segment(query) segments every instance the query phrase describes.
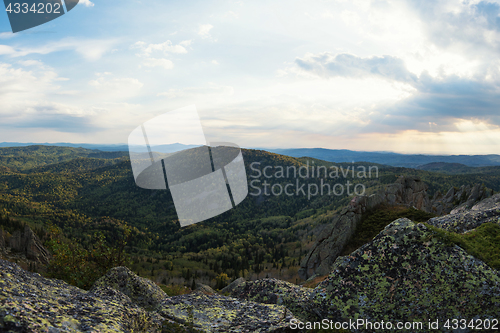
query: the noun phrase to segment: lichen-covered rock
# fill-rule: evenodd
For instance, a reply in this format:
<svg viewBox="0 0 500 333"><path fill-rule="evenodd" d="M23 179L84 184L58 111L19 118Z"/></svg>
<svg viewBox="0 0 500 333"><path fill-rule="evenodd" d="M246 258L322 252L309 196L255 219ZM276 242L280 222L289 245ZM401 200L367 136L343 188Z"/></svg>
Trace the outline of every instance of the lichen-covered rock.
<svg viewBox="0 0 500 333"><path fill-rule="evenodd" d="M290 321L295 318L291 312L285 307L280 305L253 303L255 302L243 302L235 298L227 297L215 294L213 295L207 295L201 292L195 292L190 294L178 296L174 296L163 300L158 308L159 313L165 317L188 326L192 326L207 332L281 332L289 330Z"/></svg>
<svg viewBox="0 0 500 333"><path fill-rule="evenodd" d="M231 293L233 289L246 282L245 278L241 277L238 278L225 287L220 290L221 295L222 294Z"/></svg>
<svg viewBox="0 0 500 333"><path fill-rule="evenodd" d="M484 223L489 222L500 223L500 194L497 194L489 198L483 200L476 204L470 209L462 208L455 210L453 210L451 214L430 219L428 223L437 227L450 231L461 233L474 229Z"/></svg>
<svg viewBox="0 0 500 333"><path fill-rule="evenodd" d="M346 320L354 318L366 319L372 321L418 321L439 320L443 323L447 319L498 318L500 314L500 277L498 272L479 260L471 256L458 246L447 246L436 237L433 232L421 224L415 224L407 219L398 219L389 225L371 242L363 246L348 256L339 257L333 265L333 270L327 279L321 283L313 290L312 297L319 317L335 320Z"/></svg>
<svg viewBox="0 0 500 333"><path fill-rule="evenodd" d="M138 276L126 267L116 267L109 270L104 276L97 280L91 290L91 292L96 292L99 288L108 287L121 292L129 297L132 301L140 306L150 309L156 306L168 296L160 287L150 280Z"/></svg>
<svg viewBox="0 0 500 333"><path fill-rule="evenodd" d="M142 332L155 331L160 328L164 319L156 313L150 313L131 302L127 296L120 292L112 289L104 288L92 293L67 284L63 281L45 278L36 273L28 272L22 269L16 264L0 259L0 332L129 332L133 331Z"/></svg>
<svg viewBox="0 0 500 333"><path fill-rule="evenodd" d="M199 291L200 291L206 294L212 294L216 293L210 286L200 283L196 283L196 290Z"/></svg>
<svg viewBox="0 0 500 333"><path fill-rule="evenodd" d="M248 300L261 303L284 305L299 319L303 321L314 321L319 319L314 310L310 298L312 289L298 286L288 282L272 278L273 279L265 279L254 281L249 281L239 285L231 292L231 296L240 299Z"/></svg>

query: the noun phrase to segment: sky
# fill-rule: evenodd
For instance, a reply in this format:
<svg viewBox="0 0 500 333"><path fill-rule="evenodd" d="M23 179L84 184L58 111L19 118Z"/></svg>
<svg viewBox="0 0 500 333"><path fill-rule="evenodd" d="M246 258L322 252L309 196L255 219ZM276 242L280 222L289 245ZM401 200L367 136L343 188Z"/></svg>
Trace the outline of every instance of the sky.
<svg viewBox="0 0 500 333"><path fill-rule="evenodd" d="M166 112L195 104L208 142L232 142L242 147L295 148L315 147L364 151L392 151L402 153L450 154L500 154L500 1L356 0L261 1L229 0L180 1L151 0L82 0L72 11L43 25L13 34L5 11L0 11L0 142L126 143L131 132L143 123Z"/></svg>

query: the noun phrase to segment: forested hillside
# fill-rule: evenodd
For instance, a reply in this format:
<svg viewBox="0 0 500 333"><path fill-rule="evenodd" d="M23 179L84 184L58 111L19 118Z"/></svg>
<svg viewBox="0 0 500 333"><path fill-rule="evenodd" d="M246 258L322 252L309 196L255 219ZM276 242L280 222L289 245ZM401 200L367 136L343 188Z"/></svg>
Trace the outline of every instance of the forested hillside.
<svg viewBox="0 0 500 333"><path fill-rule="evenodd" d="M322 195L307 196L308 184L321 185L323 180L332 186L348 182L364 185L367 194L373 192L383 184L392 183L401 174L418 176L429 185L429 193L446 192L450 187L478 183L496 191L500 191L500 172L490 169L478 169L479 173L449 175L428 171L384 166L365 163L333 163L307 158L296 158L255 150L243 150L249 184L253 184L246 199L234 209L212 219L180 229L172 199L168 190L147 190L136 187L126 152L103 152L76 148L37 146L16 148L0 148L0 214L29 224L52 235L44 237L50 250L55 251L55 264L62 266L68 263L61 259L81 254L74 270L81 270L100 237L111 248L122 246L130 258L130 267L138 273L165 284L182 284L190 286L196 281L222 287L231 279L244 275L249 278L271 276L298 283L297 272L300 260L307 252L324 225L330 221L337 209L347 204L353 195ZM311 172L321 166L338 171L338 177L282 177L280 169L308 167ZM295 195L274 195L262 187L264 181L283 186L298 182L305 185L306 193L294 192ZM371 177L360 177L357 171L374 167ZM257 195L256 185L260 185L261 193ZM264 167L269 167L264 175Z"/></svg>

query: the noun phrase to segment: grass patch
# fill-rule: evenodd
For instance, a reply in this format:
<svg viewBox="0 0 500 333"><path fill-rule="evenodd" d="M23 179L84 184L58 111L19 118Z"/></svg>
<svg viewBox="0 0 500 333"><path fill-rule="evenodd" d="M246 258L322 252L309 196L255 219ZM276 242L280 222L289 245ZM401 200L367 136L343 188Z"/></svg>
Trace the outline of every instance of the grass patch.
<svg viewBox="0 0 500 333"><path fill-rule="evenodd" d="M191 292L191 289L186 287L182 285L159 285L162 290L169 296L175 296L187 294Z"/></svg>
<svg viewBox="0 0 500 333"><path fill-rule="evenodd" d="M320 283L325 280L328 276L329 275L324 275L326 276L320 276L313 279L314 280L307 281L301 286L309 288L314 288Z"/></svg>
<svg viewBox="0 0 500 333"><path fill-rule="evenodd" d="M407 218L415 222L425 222L436 215L412 208L414 207L409 208L402 206L380 206L364 214L364 215L354 234L344 248L341 255L348 255L363 245L369 242L389 224L399 218Z"/></svg>
<svg viewBox="0 0 500 333"><path fill-rule="evenodd" d="M458 245L471 255L485 262L486 264L495 269L500 269L500 224L489 222L481 225L475 229L467 233L463 234L447 231L431 225L425 224L429 229L433 231L438 238L445 242L445 244L450 246L454 245Z"/></svg>

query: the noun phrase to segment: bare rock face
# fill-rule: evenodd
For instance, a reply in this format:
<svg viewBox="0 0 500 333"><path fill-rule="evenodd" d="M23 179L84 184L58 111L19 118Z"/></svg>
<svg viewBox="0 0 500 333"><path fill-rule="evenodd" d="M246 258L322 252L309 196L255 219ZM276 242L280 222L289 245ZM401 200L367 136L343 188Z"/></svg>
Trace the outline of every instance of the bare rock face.
<svg viewBox="0 0 500 333"><path fill-rule="evenodd" d="M428 221L428 223L437 227L450 231L461 233L463 233L478 227L482 224L487 222L500 223L500 194L497 194L481 201L469 209L465 204L453 209L450 214L433 218Z"/></svg>
<svg viewBox="0 0 500 333"><path fill-rule="evenodd" d="M476 184L471 187L469 185L458 188L451 187L444 196L438 191L435 194L431 201L431 207L430 212L439 216L447 214L453 214L467 211L469 209L477 203L491 196L490 192L486 190L484 186L480 184Z"/></svg>
<svg viewBox="0 0 500 333"><path fill-rule="evenodd" d="M3 229L0 229L0 251L4 251L6 247L6 239L5 241L6 235Z"/></svg>
<svg viewBox="0 0 500 333"><path fill-rule="evenodd" d="M51 256L48 250L44 248L39 238L36 236L28 225L25 225L23 232L19 230L14 232L12 236L9 238L8 242L12 250L15 251L24 253L28 259L34 260L39 262L45 264L49 263Z"/></svg>
<svg viewBox="0 0 500 333"><path fill-rule="evenodd" d="M356 228L361 221L362 216L366 211L375 207L381 204L394 205L403 205L419 209L428 212L430 208L430 202L427 192L428 186L418 177L410 177L400 176L394 184L387 185L384 189L375 194L368 196L364 196L354 197L349 204L339 214L335 216L330 224L321 232L311 250L301 262L301 267L299 271L299 277L303 279L307 279L314 275L326 275L330 273L331 266L339 255L348 241L354 233Z"/></svg>
<svg viewBox="0 0 500 333"><path fill-rule="evenodd" d="M411 206L424 211L429 212L430 206L430 201L427 193L428 187L419 177L410 177L400 176L394 184L387 185L385 189L385 193L381 193L385 198L384 202L390 205L404 205Z"/></svg>

